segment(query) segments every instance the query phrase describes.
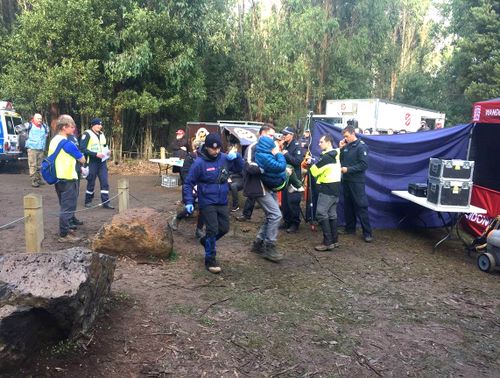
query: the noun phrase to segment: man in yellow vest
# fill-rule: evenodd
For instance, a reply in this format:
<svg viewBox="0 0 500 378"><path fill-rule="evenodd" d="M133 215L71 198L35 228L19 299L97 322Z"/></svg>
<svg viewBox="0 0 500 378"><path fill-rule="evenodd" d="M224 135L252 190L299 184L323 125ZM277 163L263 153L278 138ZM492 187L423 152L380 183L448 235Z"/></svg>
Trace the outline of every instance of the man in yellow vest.
<svg viewBox="0 0 500 378"><path fill-rule="evenodd" d="M106 161L110 154L105 135L102 131L102 122L100 118L95 118L91 120L91 128L83 133L80 144L80 149L85 155L87 160L89 171L87 178L87 186L85 198L85 207L91 207L94 194L94 188L97 177L99 178L102 207L108 209L115 209L109 202L109 189L107 165Z"/></svg>
<svg viewBox="0 0 500 378"><path fill-rule="evenodd" d="M63 145L55 160L56 175L59 180L55 185L55 189L58 197L60 206L59 225L60 238L57 240L60 242L75 242L80 240L71 229L70 222L74 215L77 205L77 194L78 176L75 167L77 161L81 163L85 163L85 158L75 145L66 138L73 134L76 126L72 117L68 115L61 115L57 121L57 135L53 137L49 145L48 155L51 155L57 148L59 144Z"/></svg>
<svg viewBox="0 0 500 378"><path fill-rule="evenodd" d="M330 251L339 246L338 240L337 219L337 204L339 200L339 192L341 177L340 154L339 149L334 149L332 136L327 134L320 138L319 143L322 153L319 161L310 167L310 173L316 180L318 195L316 214L317 220L323 231L323 244L314 247L316 251Z"/></svg>

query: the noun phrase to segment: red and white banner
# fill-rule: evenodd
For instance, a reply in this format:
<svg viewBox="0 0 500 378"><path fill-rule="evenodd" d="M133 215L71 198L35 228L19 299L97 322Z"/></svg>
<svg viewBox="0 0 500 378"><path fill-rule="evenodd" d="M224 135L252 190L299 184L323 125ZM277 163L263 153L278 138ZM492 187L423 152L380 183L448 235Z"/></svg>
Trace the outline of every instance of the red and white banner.
<svg viewBox="0 0 500 378"><path fill-rule="evenodd" d="M473 107L472 122L481 123L495 123L500 124L500 99L487 100L489 101L476 102Z"/></svg>
<svg viewBox="0 0 500 378"><path fill-rule="evenodd" d="M487 210L487 214L480 214L468 213L463 219L463 225L470 230L473 235L477 236L481 235L493 218L500 214L500 192L473 184L473 190L471 198L471 204L478 207L483 208Z"/></svg>

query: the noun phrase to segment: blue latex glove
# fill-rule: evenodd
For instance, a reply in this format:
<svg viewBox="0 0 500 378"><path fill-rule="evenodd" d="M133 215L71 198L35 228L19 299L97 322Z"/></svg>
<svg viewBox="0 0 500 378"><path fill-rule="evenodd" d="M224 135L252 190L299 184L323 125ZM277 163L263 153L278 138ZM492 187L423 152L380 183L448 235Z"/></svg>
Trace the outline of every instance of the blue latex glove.
<svg viewBox="0 0 500 378"><path fill-rule="evenodd" d="M185 209L188 214L192 214L194 210L194 206L191 204L186 204L185 207Z"/></svg>
<svg viewBox="0 0 500 378"><path fill-rule="evenodd" d="M237 158L237 154L235 152L231 152L227 154L227 160L230 160L231 161Z"/></svg>

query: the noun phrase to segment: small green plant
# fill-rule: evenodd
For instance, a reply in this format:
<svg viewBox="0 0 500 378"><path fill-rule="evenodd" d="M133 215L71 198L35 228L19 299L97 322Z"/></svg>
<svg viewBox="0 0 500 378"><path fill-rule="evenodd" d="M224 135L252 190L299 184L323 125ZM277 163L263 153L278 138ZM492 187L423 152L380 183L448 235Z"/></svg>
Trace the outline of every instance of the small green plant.
<svg viewBox="0 0 500 378"><path fill-rule="evenodd" d="M54 355L59 356L68 354L77 351L79 347L78 348L78 343L74 340L67 339L61 341L55 345L51 347L51 354Z"/></svg>
<svg viewBox="0 0 500 378"><path fill-rule="evenodd" d="M176 251L176 250L173 249L171 253L168 257L168 259L170 262L174 262L178 260L178 256L179 257Z"/></svg>

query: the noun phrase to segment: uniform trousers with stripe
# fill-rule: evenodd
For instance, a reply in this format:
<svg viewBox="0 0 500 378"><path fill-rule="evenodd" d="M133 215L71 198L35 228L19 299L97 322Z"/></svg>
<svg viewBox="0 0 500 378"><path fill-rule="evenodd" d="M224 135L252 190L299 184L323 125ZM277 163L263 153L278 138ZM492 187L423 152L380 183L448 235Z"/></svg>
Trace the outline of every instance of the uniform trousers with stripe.
<svg viewBox="0 0 500 378"><path fill-rule="evenodd" d="M89 169L89 173L87 177L87 187L85 197L85 204L91 203L94 197L94 192L96 180L98 177L99 179L101 198L102 203L108 203L109 199L109 190L108 173L107 166L106 162L103 162L99 159L97 160L91 159L88 165Z"/></svg>

